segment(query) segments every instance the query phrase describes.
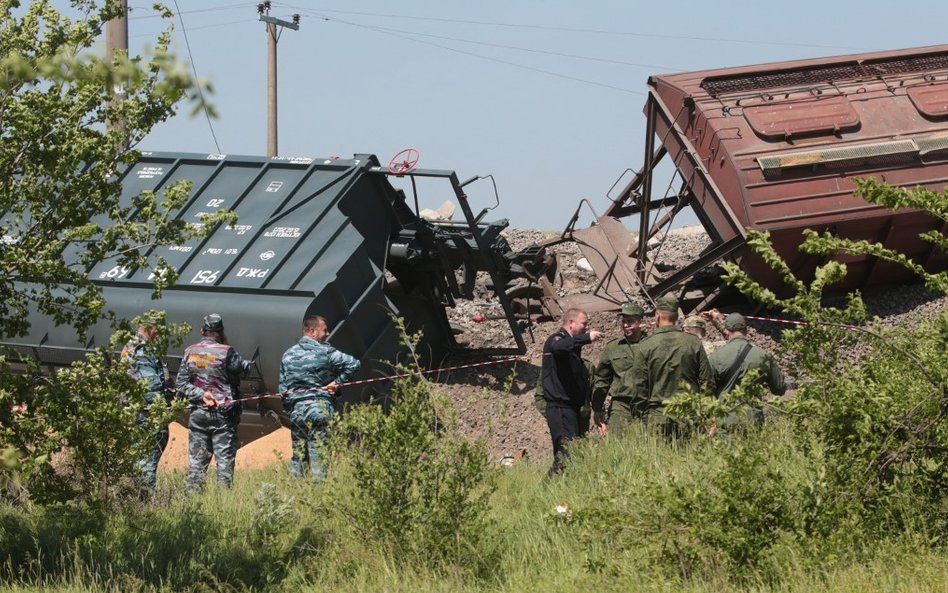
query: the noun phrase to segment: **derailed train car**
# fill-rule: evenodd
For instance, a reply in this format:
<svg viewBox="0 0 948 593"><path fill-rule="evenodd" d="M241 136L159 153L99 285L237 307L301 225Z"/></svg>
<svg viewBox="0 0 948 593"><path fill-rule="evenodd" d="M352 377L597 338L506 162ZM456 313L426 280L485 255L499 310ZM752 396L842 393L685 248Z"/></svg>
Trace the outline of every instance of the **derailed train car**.
<svg viewBox="0 0 948 593"><path fill-rule="evenodd" d="M716 296L715 288L689 294L685 283L723 259L738 261L753 278L778 292L785 288L775 273L745 246L749 229L769 231L776 249L798 275L807 278L822 261L799 252L803 229L832 232L847 238L878 243L906 254L932 271L948 266L948 256L917 237L922 231L947 231L943 222L908 208L894 213L853 196L855 177L873 177L895 186L922 186L941 193L948 182L948 45L694 72L651 76L645 108L647 127L644 164L590 229L574 229L576 216L562 237L576 239L603 281L598 292L575 303L594 309L611 309L630 293L642 292L650 299L673 289L693 298L691 308L702 308ZM710 247L685 268L669 273L658 271L648 252L660 253L666 230L686 207L692 209L712 240ZM905 270L876 257L845 257L849 273L841 290L894 282L907 278ZM669 159L679 179L664 196L653 194L656 166ZM638 215L638 239L633 241L617 219Z"/></svg>
<svg viewBox="0 0 948 593"><path fill-rule="evenodd" d="M439 362L456 344L446 311L459 298L471 298L476 274L486 272L510 324L514 350L523 351L522 324L506 291L514 280L532 281L552 264L541 247L514 253L500 234L508 221L484 222L487 209L475 216L462 187L478 178L461 183L453 171L416 169L409 160L383 167L374 155L356 155L350 159L269 158L216 155L146 153L121 175L122 199L126 204L143 191L158 191L181 178L193 182L189 199L177 216L193 224L205 213L222 208L234 210L239 218L235 224L214 229L205 239L155 249L179 274L179 281L157 301L151 299L153 280L149 270L123 268L105 260L88 272L102 289L108 309L127 320L151 308L166 310L169 321L188 322L194 328L186 343L197 341L201 317L210 311L222 314L230 343L254 364L253 373L240 384L244 396L276 392L281 354L299 338L303 316L313 313L325 317L332 330L330 343L364 361L356 380L386 376L405 350L392 316L404 317L410 332L422 330L425 337L415 353L425 365ZM4 344L53 368L74 362L89 348L107 344L113 330L106 321L100 322L81 343L72 327L58 326L44 316L32 315L30 334ZM462 208L462 221L427 221L387 179L391 176L439 178ZM279 415L262 412L279 410L279 398L262 398L245 411L239 435L244 444L279 427ZM347 388L342 395L349 400L365 399L388 386L377 381L359 389ZM175 372L182 350L169 352L168 364Z"/></svg>

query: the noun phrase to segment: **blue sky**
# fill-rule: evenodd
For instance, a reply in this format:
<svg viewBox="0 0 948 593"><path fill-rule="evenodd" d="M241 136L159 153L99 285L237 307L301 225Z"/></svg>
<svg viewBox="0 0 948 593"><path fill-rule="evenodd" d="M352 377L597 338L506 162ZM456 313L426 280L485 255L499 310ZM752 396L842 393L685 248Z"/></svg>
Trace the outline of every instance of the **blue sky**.
<svg viewBox="0 0 948 593"><path fill-rule="evenodd" d="M945 43L946 3L921 1L845 3L805 0L790 2L646 2L538 0L424 1L384 2L380 0L272 2L271 15L288 20L293 13L301 14L300 31L284 30L279 42L279 153L284 156L326 157L370 152L386 163L399 150L410 146L420 151L419 167L456 170L461 180L476 175L494 175L501 203L488 218L509 218L514 227L561 230L583 197L600 213L608 206L607 192L624 170L642 166L645 119L642 113L648 75ZM220 115L210 123L183 113L155 129L140 147L147 150L262 155L266 153L267 41L264 25L257 20L256 2L177 0L180 13L174 31L175 48L215 89L210 99ZM163 25L143 0L130 0L129 36L132 52L151 42ZM493 188L486 180L468 187L474 210L493 205ZM435 207L450 196L441 188L422 188L421 205ZM655 192L665 193L660 180Z"/></svg>

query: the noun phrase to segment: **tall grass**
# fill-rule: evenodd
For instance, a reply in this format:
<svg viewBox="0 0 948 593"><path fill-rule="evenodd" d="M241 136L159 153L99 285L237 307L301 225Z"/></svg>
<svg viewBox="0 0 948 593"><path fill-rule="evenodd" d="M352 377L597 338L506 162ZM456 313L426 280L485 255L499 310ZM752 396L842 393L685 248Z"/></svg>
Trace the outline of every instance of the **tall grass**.
<svg viewBox="0 0 948 593"><path fill-rule="evenodd" d="M780 513L804 512L793 505L794 495L804 490L812 475L807 456L779 423L758 434L672 443L641 429L576 445L565 475L547 480L543 460L495 471L485 530L470 553L459 555L456 563L429 562L361 529L338 498L355 487L343 471L321 485L290 479L284 466L240 473L229 492L210 486L203 494L185 498L180 474L162 475L162 489L151 503L131 503L121 511L106 514L76 507L40 508L0 507L0 581L4 590L84 592L139 591L458 591L599 591L948 591L948 552L933 546L922 528L858 550L837 549L819 558L806 549L807 539L796 531L799 517L785 517ZM723 500L746 500L744 508L719 508ZM741 556L742 547L761 551L755 556Z"/></svg>

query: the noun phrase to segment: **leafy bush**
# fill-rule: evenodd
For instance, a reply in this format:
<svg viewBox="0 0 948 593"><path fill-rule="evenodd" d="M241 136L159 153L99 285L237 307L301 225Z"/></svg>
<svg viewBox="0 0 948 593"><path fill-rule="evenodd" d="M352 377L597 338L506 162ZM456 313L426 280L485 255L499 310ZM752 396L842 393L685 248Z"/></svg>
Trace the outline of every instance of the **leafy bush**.
<svg viewBox="0 0 948 593"><path fill-rule="evenodd" d="M331 446L337 459L349 465L355 488L347 512L363 531L392 544L397 552L422 557L448 559L456 558L482 534L489 495L492 489L491 476L485 445L482 441L470 442L457 433L442 397L432 392L430 385L422 378L406 377L397 380L392 393L394 402L386 414L380 405L368 404L353 407L335 428L337 434Z"/></svg>
<svg viewBox="0 0 948 593"><path fill-rule="evenodd" d="M948 343L948 313L943 311L913 331L889 331L861 325L867 314L859 293L848 294L844 309L824 306L823 289L845 278L846 265L832 260L818 268L809 287L799 280L773 250L766 233L749 233L749 245L782 276L796 294L781 300L749 278L734 264L727 265L727 280L749 296L772 309L780 310L808 323L783 333L783 346L791 356L792 373L801 379L801 387L784 408L795 425L798 444L807 447L816 473L808 497L802 533L829 554L844 553L854 543L868 543L916 530L932 542L942 542L946 518L943 493L948 485ZM931 290L947 291L946 272L929 273L902 255L866 242L855 242L806 230L802 251L828 256L838 253L866 255L901 263L920 276ZM892 208L911 207L922 208L937 219L948 222L948 193L890 188L872 180L860 180L857 194L872 202ZM939 232L927 232L919 238L942 250L948 249L948 239ZM857 360L847 359L846 354L869 352Z"/></svg>
<svg viewBox="0 0 948 593"><path fill-rule="evenodd" d="M75 329L78 339L103 318L115 322L106 310L102 289L88 273L98 262L109 261L122 276L132 270L153 272L155 298L176 279L176 272L154 247L173 245L208 234L217 223L235 221L233 213L221 211L204 216L193 225L177 215L189 198L190 182L182 179L157 192L124 197L117 172L129 168L140 156L134 147L154 126L173 115L180 100L190 97L203 105L198 84L170 51L171 30L159 35L151 55L139 56L118 52L108 58L92 50L108 22L123 10L121 3L92 0L73 0L63 13L49 0L6 0L0 3L0 120L3 139L0 148L0 236L4 236L0 257L0 338L43 334L44 328L30 326L35 313L43 314L49 323ZM13 349L0 348L0 455L5 461L0 480L15 487L11 497L22 502L29 492L35 502L63 502L78 498L106 500L117 479L128 474L133 465L126 453L149 433L148 426L134 424L136 410L122 408L116 400L132 391L120 370L107 364L109 350L101 349L58 374L24 359ZM114 100L116 86L123 88L124 100ZM165 9L159 9L166 19L172 15ZM46 372L46 380L33 380Z"/></svg>
<svg viewBox="0 0 948 593"><path fill-rule="evenodd" d="M793 295L783 300L756 283L735 265L727 264L727 280L758 302L806 323L783 333L782 344L800 386L794 396L771 407L783 432L731 431L710 437L722 420L748 406L758 406L762 396L750 377L724 398L715 401L697 393L683 393L669 403L667 409L693 438L682 446L706 452L709 461L688 474L661 474L645 488L646 496L634 491L623 501L612 494L593 500L597 505L576 510L571 519L589 545L590 567L600 571L622 572L622 561L636 553L648 563L686 580L724 574L730 577L776 579L781 571L778 559L787 556L819 566L829 559L865 560L884 542L902 538L931 545L943 545L948 521L944 494L948 485L948 312L943 311L915 330L886 330L863 325L867 311L859 293L850 294L840 306L826 306L823 291L846 277L846 265L832 260L817 269L810 284L801 281L771 247L767 233L750 232L749 244L792 287ZM946 290L945 273L930 274L902 256L871 245L808 232L802 249L812 254L861 253L903 263L924 279L928 288ZM942 220L948 219L948 195L885 189L875 182L862 182L859 189L885 205L923 207ZM948 244L943 235L928 232L922 238L943 250ZM612 555L595 554L597 537L609 540ZM621 491L621 484L604 484L606 492Z"/></svg>
<svg viewBox="0 0 948 593"><path fill-rule="evenodd" d="M0 435L0 443L13 458L2 473L15 488L5 492L18 494L17 500L45 504L78 500L92 504L110 504L137 490L138 462L152 445L154 433L183 410L183 403L170 405L160 397L150 406L144 401L145 388L127 375L127 363L115 361L110 352L117 352L133 334L130 323L124 322L113 336L109 346L96 349L71 365L42 376L37 362L31 359L18 360L23 372L12 373L8 364L0 373L11 372L9 379L0 389L0 422L7 427ZM170 344L179 343L188 329L186 324L159 325L158 334L152 343L160 357ZM163 314L151 310L135 320L135 324L146 317L163 319ZM144 422L137 420L146 411Z"/></svg>
<svg viewBox="0 0 948 593"><path fill-rule="evenodd" d="M398 367L402 376L394 381L389 408L386 412L380 404L364 404L353 407L334 428L330 447L333 454L334 472L351 473L353 487L344 509L362 532L390 545L396 554L416 558L451 561L463 557L484 532L487 506L493 487L493 477L483 440L470 441L458 432L453 410L444 396L434 391L416 368ZM411 344L418 340L406 338Z"/></svg>

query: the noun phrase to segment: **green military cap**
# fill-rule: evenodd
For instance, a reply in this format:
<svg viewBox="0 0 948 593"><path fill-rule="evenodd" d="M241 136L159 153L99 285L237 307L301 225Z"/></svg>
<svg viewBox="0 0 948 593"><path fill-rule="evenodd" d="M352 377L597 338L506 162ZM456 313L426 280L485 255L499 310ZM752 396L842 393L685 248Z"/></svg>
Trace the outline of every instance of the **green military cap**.
<svg viewBox="0 0 948 593"><path fill-rule="evenodd" d="M643 307L639 304L634 302L629 301L622 304L621 309L621 315L626 316L643 316L645 312Z"/></svg>
<svg viewBox="0 0 948 593"><path fill-rule="evenodd" d="M706 321L704 318L697 315L693 315L686 318L683 323L683 327L696 327L704 329L706 328Z"/></svg>
<svg viewBox="0 0 948 593"><path fill-rule="evenodd" d="M679 302L677 298L671 295L667 295L656 300L655 305L656 310L660 311L673 312L677 313L679 308Z"/></svg>
<svg viewBox="0 0 948 593"><path fill-rule="evenodd" d="M738 313L729 313L724 320L724 328L729 331L736 331L746 329L747 325L745 317Z"/></svg>

